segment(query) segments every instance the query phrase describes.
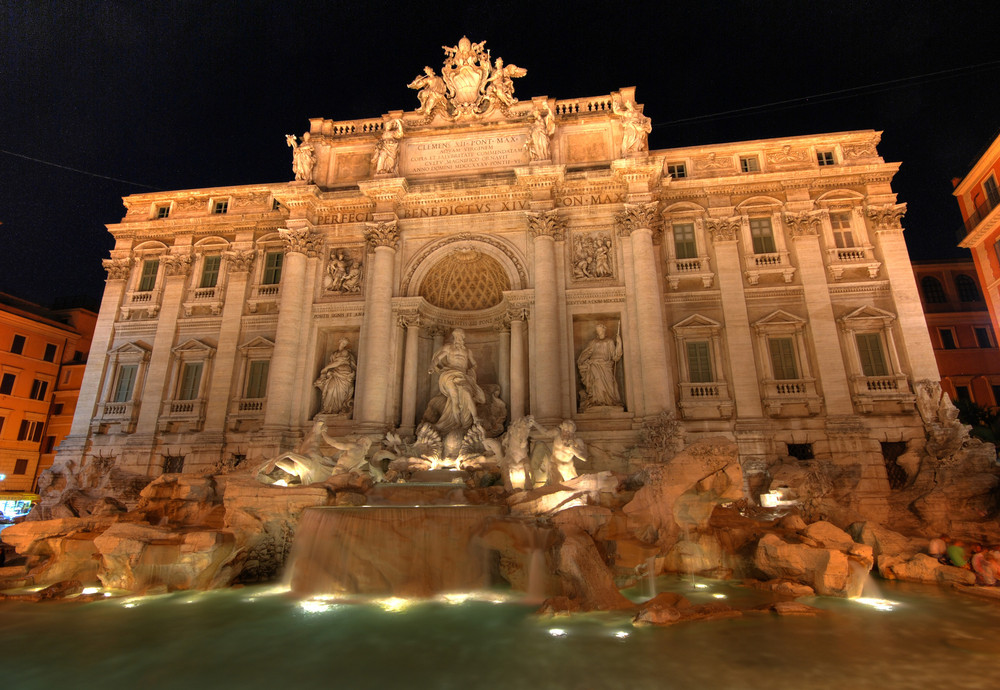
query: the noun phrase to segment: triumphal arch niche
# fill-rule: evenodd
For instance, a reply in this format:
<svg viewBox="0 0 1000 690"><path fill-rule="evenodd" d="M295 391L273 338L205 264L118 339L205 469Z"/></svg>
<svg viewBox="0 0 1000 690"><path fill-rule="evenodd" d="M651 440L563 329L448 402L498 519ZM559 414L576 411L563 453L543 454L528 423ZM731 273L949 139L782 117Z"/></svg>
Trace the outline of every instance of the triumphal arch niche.
<svg viewBox="0 0 1000 690"><path fill-rule="evenodd" d="M110 229L117 243L107 263L108 282L73 433L60 452L115 458L124 468L156 474L168 466L195 471L236 456L262 460L294 447L316 419L333 435L365 434L377 442L388 431L407 439L431 428L441 444L460 444L473 426L487 447L514 421L530 414L543 426L571 419L587 443L594 470L622 464L648 423L672 414L687 439L720 434L737 440L748 472L790 452L869 466L860 483L880 480L881 442L901 442L924 434L915 409L915 383L939 378L902 238L903 212L889 184L898 167L878 155L879 133L869 130L649 151L650 121L631 86L609 94L563 100L514 93L526 69L491 54L484 43L463 39L409 82L413 108L358 120L311 119L306 133L289 136L293 181L127 196L127 215Z"/></svg>

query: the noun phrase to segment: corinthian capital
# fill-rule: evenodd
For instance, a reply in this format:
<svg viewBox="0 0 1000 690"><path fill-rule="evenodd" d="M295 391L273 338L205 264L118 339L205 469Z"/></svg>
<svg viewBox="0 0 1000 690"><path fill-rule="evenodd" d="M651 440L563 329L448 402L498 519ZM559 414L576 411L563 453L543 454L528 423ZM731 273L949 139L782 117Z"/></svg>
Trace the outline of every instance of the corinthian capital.
<svg viewBox="0 0 1000 690"><path fill-rule="evenodd" d="M524 212L527 218L529 231L532 237L549 236L556 240L562 240L565 236L565 223L559 216L557 210L547 210L549 211L529 212Z"/></svg>
<svg viewBox="0 0 1000 690"><path fill-rule="evenodd" d="M658 201L639 204L625 204L624 211L615 215L615 223L619 236L627 236L638 230L645 229L653 230L658 224L657 213Z"/></svg>
<svg viewBox="0 0 1000 690"><path fill-rule="evenodd" d="M741 225L741 219L737 216L728 218L718 219L709 218L705 220L705 226L712 238L712 242L727 242L736 241L737 237L737 233Z"/></svg>
<svg viewBox="0 0 1000 690"><path fill-rule="evenodd" d="M368 244L369 251L373 251L378 247L387 247L394 250L398 248L399 233L397 221L392 221L366 223L366 228L364 232L365 239Z"/></svg>
<svg viewBox="0 0 1000 690"><path fill-rule="evenodd" d="M225 255L229 272L233 273L242 272L249 272L252 267L254 260L254 251L237 251L227 252Z"/></svg>
<svg viewBox="0 0 1000 690"><path fill-rule="evenodd" d="M126 280L129 276L133 259L127 258L121 259L107 259L103 260L103 266L108 275L106 280Z"/></svg>
<svg viewBox="0 0 1000 690"><path fill-rule="evenodd" d="M190 255L166 255L161 260L164 267L165 276L182 276L187 274L192 263L192 259Z"/></svg>
<svg viewBox="0 0 1000 690"><path fill-rule="evenodd" d="M865 214L871 219L877 232L894 231L902 231L901 220L906 211L906 203L899 204L889 204L877 206L865 206Z"/></svg>
<svg viewBox="0 0 1000 690"><path fill-rule="evenodd" d="M298 252L310 257L316 256L320 245L322 241L320 236L310 228L299 228L293 229L279 228L278 232L284 244L286 252Z"/></svg>
<svg viewBox="0 0 1000 690"><path fill-rule="evenodd" d="M789 228L792 237L796 238L813 236L817 236L822 222L822 212L804 212L795 214L791 213L784 214L784 222Z"/></svg>

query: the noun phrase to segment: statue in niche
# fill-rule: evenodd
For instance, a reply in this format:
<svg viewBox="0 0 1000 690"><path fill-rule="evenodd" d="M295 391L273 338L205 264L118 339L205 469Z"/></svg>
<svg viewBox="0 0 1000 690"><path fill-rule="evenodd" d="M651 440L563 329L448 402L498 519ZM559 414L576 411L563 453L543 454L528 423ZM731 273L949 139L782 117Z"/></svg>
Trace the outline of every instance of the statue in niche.
<svg viewBox="0 0 1000 690"><path fill-rule="evenodd" d="M418 98L420 105L416 112L428 116L439 106L446 106L446 86L442 77L436 75L432 67L424 66L424 75L418 75L407 87L411 89L419 89Z"/></svg>
<svg viewBox="0 0 1000 690"><path fill-rule="evenodd" d="M573 269L574 277L578 279L613 277L610 258L612 249L611 240L606 234L591 233L585 236L576 235L574 239L574 262Z"/></svg>
<svg viewBox="0 0 1000 690"><path fill-rule="evenodd" d="M301 143L297 143L295 135L286 135L286 144L293 149L293 171L295 175L295 180L311 183L313 179L313 171L315 164L315 156L313 146L309 143L310 135L307 131L302 137Z"/></svg>
<svg viewBox="0 0 1000 690"><path fill-rule="evenodd" d="M577 359L577 364L584 390L580 391L580 412L597 407L622 407L615 370L623 352L620 332L616 333L615 340L606 337L606 328L604 324L598 323L595 328L597 337L586 346Z"/></svg>
<svg viewBox="0 0 1000 690"><path fill-rule="evenodd" d="M376 175L385 175L396 174L398 166L398 155L399 141L403 136L403 122L399 117L389 121L386 125L380 139L376 142L376 149L372 159Z"/></svg>
<svg viewBox="0 0 1000 690"><path fill-rule="evenodd" d="M535 424L535 428L544 435L552 439L552 448L545 462L546 475L545 484L556 484L576 478L578 474L575 465L575 460L587 461L585 444L576 434L576 427L574 422L570 420L564 420L556 429L548 430ZM540 478L536 478L535 486L539 486Z"/></svg>
<svg viewBox="0 0 1000 690"><path fill-rule="evenodd" d="M622 153L633 153L647 150L647 137L651 130L651 120L636 109L633 101L627 101L623 108L618 101L614 100L612 104L613 113L621 118L623 128Z"/></svg>
<svg viewBox="0 0 1000 690"><path fill-rule="evenodd" d="M550 151L550 139L556 129L553 114L546 101L543 109L537 109L533 111L534 120L531 125L528 140L525 145L528 150L531 160L549 160L551 156Z"/></svg>
<svg viewBox="0 0 1000 690"><path fill-rule="evenodd" d="M346 338L342 338L336 351L330 355L327 365L322 368L314 384L321 392L321 414L349 414L353 408L356 368L356 360L349 348L349 342Z"/></svg>
<svg viewBox="0 0 1000 690"><path fill-rule="evenodd" d="M323 280L324 290L344 294L361 292L361 276L362 262L355 260L345 249L336 249L331 252Z"/></svg>
<svg viewBox="0 0 1000 690"><path fill-rule="evenodd" d="M486 97L494 105L499 105L503 108L508 108L519 100L513 96L514 86L512 78L525 76L528 71L513 64L505 66L502 59L498 57L495 62L494 68L491 75L487 80Z"/></svg>
<svg viewBox="0 0 1000 690"><path fill-rule="evenodd" d="M439 374L439 390L445 401L434 427L443 435L455 430L467 430L479 421L476 405L486 402L485 394L476 381L476 362L472 354L465 345L465 335L464 330L457 328L453 330L451 342L443 345L432 357L429 374Z"/></svg>

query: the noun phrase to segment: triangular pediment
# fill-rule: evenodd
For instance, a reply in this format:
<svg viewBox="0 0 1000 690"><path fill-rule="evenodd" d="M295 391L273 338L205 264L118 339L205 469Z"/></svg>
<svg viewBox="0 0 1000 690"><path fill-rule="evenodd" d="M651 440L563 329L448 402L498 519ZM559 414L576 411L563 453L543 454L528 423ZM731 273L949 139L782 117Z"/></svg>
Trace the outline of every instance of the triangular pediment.
<svg viewBox="0 0 1000 690"><path fill-rule="evenodd" d="M252 349L273 349L275 345L274 341L271 340L262 336L258 336L244 344L239 346L240 351L246 351Z"/></svg>
<svg viewBox="0 0 1000 690"><path fill-rule="evenodd" d="M888 323L896 319L896 315L871 305L865 305L854 310L840 319L845 323L875 320L881 322Z"/></svg>
<svg viewBox="0 0 1000 690"><path fill-rule="evenodd" d="M110 351L110 354L117 355L148 355L151 351L151 347L147 346L143 343L139 342L127 342L117 347Z"/></svg>
<svg viewBox="0 0 1000 690"><path fill-rule="evenodd" d="M172 352L176 354L182 354L184 353L195 354L199 353L210 354L214 352L215 348L197 339L190 339L173 348Z"/></svg>
<svg viewBox="0 0 1000 690"><path fill-rule="evenodd" d="M672 327L675 332L694 329L710 329L714 330L721 329L721 323L700 314L695 314L688 317L676 324Z"/></svg>
<svg viewBox="0 0 1000 690"><path fill-rule="evenodd" d="M754 323L754 326L758 328L762 327L780 325L801 325L805 324L805 320L788 312L779 309L766 316Z"/></svg>

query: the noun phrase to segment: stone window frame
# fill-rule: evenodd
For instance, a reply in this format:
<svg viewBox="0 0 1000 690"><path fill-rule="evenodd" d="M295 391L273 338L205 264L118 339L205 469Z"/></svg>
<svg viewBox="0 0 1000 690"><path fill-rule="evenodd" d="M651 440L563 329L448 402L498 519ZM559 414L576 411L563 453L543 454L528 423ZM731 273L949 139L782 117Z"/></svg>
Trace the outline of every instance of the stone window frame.
<svg viewBox="0 0 1000 690"><path fill-rule="evenodd" d="M756 174L762 172L760 156L755 153L753 154L743 154L739 155L739 165L741 174Z"/></svg>
<svg viewBox="0 0 1000 690"><path fill-rule="evenodd" d="M682 279L691 278L700 280L703 287L709 288L713 285L715 277L711 267L711 261L708 251L709 244L705 229L705 208L682 202L667 208L661 213L664 223L664 237L662 242L667 269L666 276L671 289L678 289ZM694 227L694 237L696 252L696 257L688 259L678 259L674 240L673 227L675 225L692 224Z"/></svg>
<svg viewBox="0 0 1000 690"><path fill-rule="evenodd" d="M831 149L816 149L816 156L818 167L826 167L836 165L837 161L835 151Z"/></svg>
<svg viewBox="0 0 1000 690"><path fill-rule="evenodd" d="M846 367L856 407L863 413L871 412L873 400L909 397L911 393L908 377L903 369L894 333L894 324L897 319L896 315L871 305L864 305L839 318L839 322ZM865 376L856 339L859 334L877 334L888 371L884 376Z"/></svg>
<svg viewBox="0 0 1000 690"><path fill-rule="evenodd" d="M121 424L121 433L132 433L135 426L152 349L140 341L128 341L114 348L108 352L104 378L102 385L98 410L91 425L92 433L100 433L102 425L114 423ZM119 375L122 367L127 365L137 365L136 374L129 399L125 401L114 401Z"/></svg>
<svg viewBox="0 0 1000 690"><path fill-rule="evenodd" d="M742 253L745 269L745 277L750 285L757 285L761 275L772 274L780 274L785 283L791 283L796 269L791 263L782 214L784 203L772 197L758 196L744 200L734 210L740 216ZM750 221L757 218L766 218L770 219L775 252L757 253L754 250Z"/></svg>
<svg viewBox="0 0 1000 690"><path fill-rule="evenodd" d="M156 220L161 220L170 218L174 208L174 201L169 201L167 202L156 202L152 204L151 213L151 219Z"/></svg>
<svg viewBox="0 0 1000 690"><path fill-rule="evenodd" d="M227 195L225 196L211 197L209 201L208 208L210 215L227 215L232 204L232 197Z"/></svg>
<svg viewBox="0 0 1000 690"><path fill-rule="evenodd" d="M666 162L665 167L667 176L673 179L685 179L689 178L687 160L682 161ZM679 171L682 174L674 174Z"/></svg>
<svg viewBox="0 0 1000 690"><path fill-rule="evenodd" d="M678 374L678 406L683 418L731 418L734 406L725 373L723 330L722 324L701 314L694 314L672 326L677 350ZM705 342L709 343L710 362L714 381L691 383L687 344L691 342Z"/></svg>
<svg viewBox="0 0 1000 690"><path fill-rule="evenodd" d="M130 277L127 283L126 294L121 311L122 317L127 319L133 311L144 311L148 317L155 317L159 310L165 278L164 265L163 259L169 254L169 247L161 241L146 241L134 248L132 252L133 266ZM157 271L152 290L140 290L145 262L154 260L158 262Z"/></svg>
<svg viewBox="0 0 1000 690"><path fill-rule="evenodd" d="M200 430L204 420L212 369L216 348L202 340L195 338L191 338L171 349L172 356L167 378L170 383L168 398L164 400L160 418L161 431L166 431L174 422L183 422L192 426L192 430ZM194 363L201 363L201 371L197 394L192 398L181 399L180 394L182 389L185 366Z"/></svg>
<svg viewBox="0 0 1000 690"><path fill-rule="evenodd" d="M817 381L814 375L807 335L808 321L782 309L778 309L751 324L755 337L754 353L762 399L768 414L772 416L781 416L785 405L804 405L808 415L819 414L822 402L817 390ZM798 379L777 379L773 368L770 351L770 338L788 337L792 340Z"/></svg>
<svg viewBox="0 0 1000 690"><path fill-rule="evenodd" d="M274 340L263 336L258 336L237 347L239 359L236 375L233 379L239 384L233 396L230 411L230 427L234 429L241 420L262 418L268 397L259 398L245 398L251 362L266 360L270 362L273 358L273 354L275 345ZM270 394L270 366L266 393Z"/></svg>
<svg viewBox="0 0 1000 690"><path fill-rule="evenodd" d="M864 197L856 192L846 189L836 189L824 194L815 201L817 209L826 212L821 214L821 221L822 244L826 249L828 268L834 280L839 280L848 269L858 268L866 270L869 278L873 279L877 277L882 263L877 260L871 240L871 234L864 215ZM849 213L853 247L838 247L831 216L836 213Z"/></svg>
<svg viewBox="0 0 1000 690"><path fill-rule="evenodd" d="M282 283L281 279L276 283L263 283L265 268L266 257L268 253L275 252L286 253L286 246L279 233L273 232L259 238L255 241L253 249L255 255L252 269L251 294L246 303L251 313L255 313L261 303L272 303L277 305L280 296ZM284 262L282 268L282 278L284 273Z"/></svg>
<svg viewBox="0 0 1000 690"><path fill-rule="evenodd" d="M192 269L189 273L186 298L184 304L185 315L190 317L195 307L207 307L214 316L220 314L223 304L226 285L228 279L227 262L227 253L231 245L230 241L218 236L210 236L197 241L192 248ZM220 256L220 261L218 274L215 286L206 288L200 286L203 275L204 264L207 256Z"/></svg>

